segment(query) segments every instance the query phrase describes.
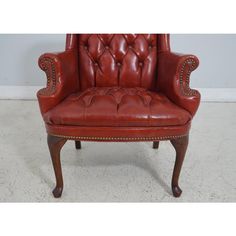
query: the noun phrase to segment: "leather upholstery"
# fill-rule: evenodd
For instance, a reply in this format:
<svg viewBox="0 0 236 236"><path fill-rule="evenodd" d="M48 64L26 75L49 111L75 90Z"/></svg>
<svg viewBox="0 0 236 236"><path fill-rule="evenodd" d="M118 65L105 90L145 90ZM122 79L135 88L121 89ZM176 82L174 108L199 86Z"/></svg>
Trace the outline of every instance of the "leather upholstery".
<svg viewBox="0 0 236 236"><path fill-rule="evenodd" d="M126 141L130 142L143 141L150 141L165 140L172 139L184 136L189 132L190 127L190 123L180 126L153 127L108 127L96 126L98 127L89 126L91 127L81 126L55 125L51 125L46 123L46 128L48 133L54 136L64 137L68 139L76 140L91 141Z"/></svg>
<svg viewBox="0 0 236 236"><path fill-rule="evenodd" d="M95 86L98 87L110 87L114 86L129 87L142 87L151 89L155 87L157 64L157 35L131 34L83 34L78 39L79 65L79 72L81 80L80 82L82 90Z"/></svg>
<svg viewBox="0 0 236 236"><path fill-rule="evenodd" d="M37 94L39 102L40 107L42 114L54 107L59 103L66 97L72 93L78 91L79 87L77 54L72 50L68 50L61 53L54 54L50 53L43 54L39 59L39 64L40 68L46 72L47 78L47 87L39 90Z"/></svg>
<svg viewBox="0 0 236 236"><path fill-rule="evenodd" d="M67 35L65 52L54 54L44 54L39 59L39 67L47 73L47 86L37 93L41 112L43 116L48 133L54 135L83 140L112 141L140 141L147 140L170 139L170 137L185 135L189 132L191 121L198 108L200 100L200 94L195 90L189 89L189 78L192 71L197 68L199 62L195 56L175 54L170 51L169 35L117 34L110 35L106 34L97 35L93 34L77 35Z"/></svg>
<svg viewBox="0 0 236 236"><path fill-rule="evenodd" d="M194 116L198 108L200 101L200 93L196 90L190 89L189 85L189 81L190 73L198 67L199 61L197 57L192 55L186 55L176 54L168 52L169 53L159 53L158 55L159 57L158 70L157 89L162 92L171 100L177 105L187 110Z"/></svg>
<svg viewBox="0 0 236 236"><path fill-rule="evenodd" d="M74 94L70 96L57 106L45 114L44 117L45 122L49 124L64 125L93 126L118 126L124 127L129 126L134 127L141 126L147 126L145 127L184 125L190 121L192 117L189 112L177 106L168 100L163 94L159 93L159 94L151 92L143 88L132 88L110 87L106 87L100 88L96 87L92 87L81 93Z"/></svg>

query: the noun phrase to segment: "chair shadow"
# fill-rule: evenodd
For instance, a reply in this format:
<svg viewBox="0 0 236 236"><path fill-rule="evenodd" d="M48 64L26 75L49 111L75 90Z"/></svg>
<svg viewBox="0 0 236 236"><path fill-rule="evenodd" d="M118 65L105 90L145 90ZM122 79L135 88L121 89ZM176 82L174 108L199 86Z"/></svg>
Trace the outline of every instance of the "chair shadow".
<svg viewBox="0 0 236 236"><path fill-rule="evenodd" d="M45 139L42 141L45 141L45 147L43 147L47 152L44 151L44 153L47 153L48 151L48 155L37 153L37 157L32 151L28 151L28 153L22 152L23 149L19 150L18 153L22 158L25 164L29 170L33 175L38 177L40 179L45 183L47 184L50 189L52 189L53 188L55 184L55 180L52 163L51 164L51 160L46 140L47 140L47 137L45 135ZM47 175L43 169L43 166L47 166L51 173L49 174L51 175ZM32 159L27 158L27 156L32 156Z"/></svg>
<svg viewBox="0 0 236 236"><path fill-rule="evenodd" d="M119 143L115 144L107 143L106 146L109 144L110 148L106 148L106 151L102 151L102 148L104 148L104 144L100 143L86 143L82 142L82 149L78 150L74 150L76 157L72 159L72 158L66 160L64 164L82 167L115 166L130 166L137 167L143 170L151 175L167 193L172 194L170 187L160 176L156 168L154 168L153 161L145 155L145 150L150 147L150 152L155 152L156 156L155 163L158 159L158 151L153 149L151 143L146 144L142 143ZM113 150L111 154L110 150ZM121 148L125 146L125 148Z"/></svg>
<svg viewBox="0 0 236 236"><path fill-rule="evenodd" d="M167 193L172 194L169 185L162 179L158 173L157 169L155 168L151 159L146 157L145 150L150 147L150 152L155 152L157 159L154 161L158 160L158 150L152 150L152 146L150 144L136 143L132 143L130 148L128 143L109 144L105 144L111 146L104 151L104 144L93 142L95 143L88 143L82 142L82 149L76 150L73 144L61 151L62 169L63 172L63 166L93 167L116 166L132 166L137 167L149 173L157 182ZM31 173L39 178L45 183L46 183L51 190L55 185L55 179L52 165L46 141L46 134L44 139L42 136L39 141L40 145L39 144L40 149L44 149L43 154L40 154L40 150L36 153L32 153L37 149L32 150L30 147L27 151L19 147L18 153L23 160L27 167ZM49 176L43 169L43 166L47 166L52 169L50 171L51 174ZM122 146L125 145L125 150L122 151ZM29 156L36 157L31 159L24 156L30 157ZM69 140L64 147L69 144ZM47 156L41 157L47 153ZM145 147L146 144L149 147Z"/></svg>

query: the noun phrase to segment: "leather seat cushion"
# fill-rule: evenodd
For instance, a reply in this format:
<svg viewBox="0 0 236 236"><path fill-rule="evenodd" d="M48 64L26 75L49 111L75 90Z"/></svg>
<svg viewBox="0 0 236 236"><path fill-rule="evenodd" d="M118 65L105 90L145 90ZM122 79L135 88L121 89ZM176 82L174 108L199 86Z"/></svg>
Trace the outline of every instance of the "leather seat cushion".
<svg viewBox="0 0 236 236"><path fill-rule="evenodd" d="M91 126L97 127L102 126L107 127L112 126L129 127L143 127L174 126L183 125L189 122L192 118L189 112L177 106L168 99L167 97L160 93L152 92L144 88L137 87L135 88L107 87L92 87L82 92L73 94L66 98L66 99L51 110L44 114L44 119L47 124L64 125Z"/></svg>

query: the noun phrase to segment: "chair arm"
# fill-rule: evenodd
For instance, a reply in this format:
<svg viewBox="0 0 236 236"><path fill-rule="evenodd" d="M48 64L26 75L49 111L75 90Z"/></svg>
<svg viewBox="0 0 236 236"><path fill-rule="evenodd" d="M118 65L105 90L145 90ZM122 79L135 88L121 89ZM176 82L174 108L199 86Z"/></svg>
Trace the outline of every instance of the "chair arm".
<svg viewBox="0 0 236 236"><path fill-rule="evenodd" d="M78 73L77 58L76 54L74 50L69 50L59 53L46 53L41 56L38 61L39 67L46 73L47 79L47 83L46 87L38 91L37 95L40 107L41 113L43 114L54 107L70 94L76 91L78 91L79 87Z"/></svg>
<svg viewBox="0 0 236 236"><path fill-rule="evenodd" d="M158 70L157 89L162 92L173 102L177 105L187 110L194 116L198 108L200 101L200 93L196 90L191 89L189 86L189 80L191 72L195 70L199 66L199 61L197 57L192 55L185 55L177 54L169 52L162 52L164 53L159 53L158 58Z"/></svg>

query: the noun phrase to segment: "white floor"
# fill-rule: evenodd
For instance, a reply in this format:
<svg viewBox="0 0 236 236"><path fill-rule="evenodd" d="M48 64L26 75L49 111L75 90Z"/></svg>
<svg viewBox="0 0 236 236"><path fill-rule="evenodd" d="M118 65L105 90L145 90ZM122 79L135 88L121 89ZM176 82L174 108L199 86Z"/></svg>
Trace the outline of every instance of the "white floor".
<svg viewBox="0 0 236 236"><path fill-rule="evenodd" d="M127 202L231 202L236 201L236 103L202 103L193 123L190 138L190 142L180 179L180 185L184 192L179 199L173 198L171 194L170 183L175 153L169 142L161 142L159 150L153 150L150 143L102 143L82 142L82 150L75 150L73 141L68 141L62 152L62 160L65 188L61 199L54 199L51 192L55 182L53 171L46 142L46 134L36 101L8 101L0 100L0 202Z"/></svg>

